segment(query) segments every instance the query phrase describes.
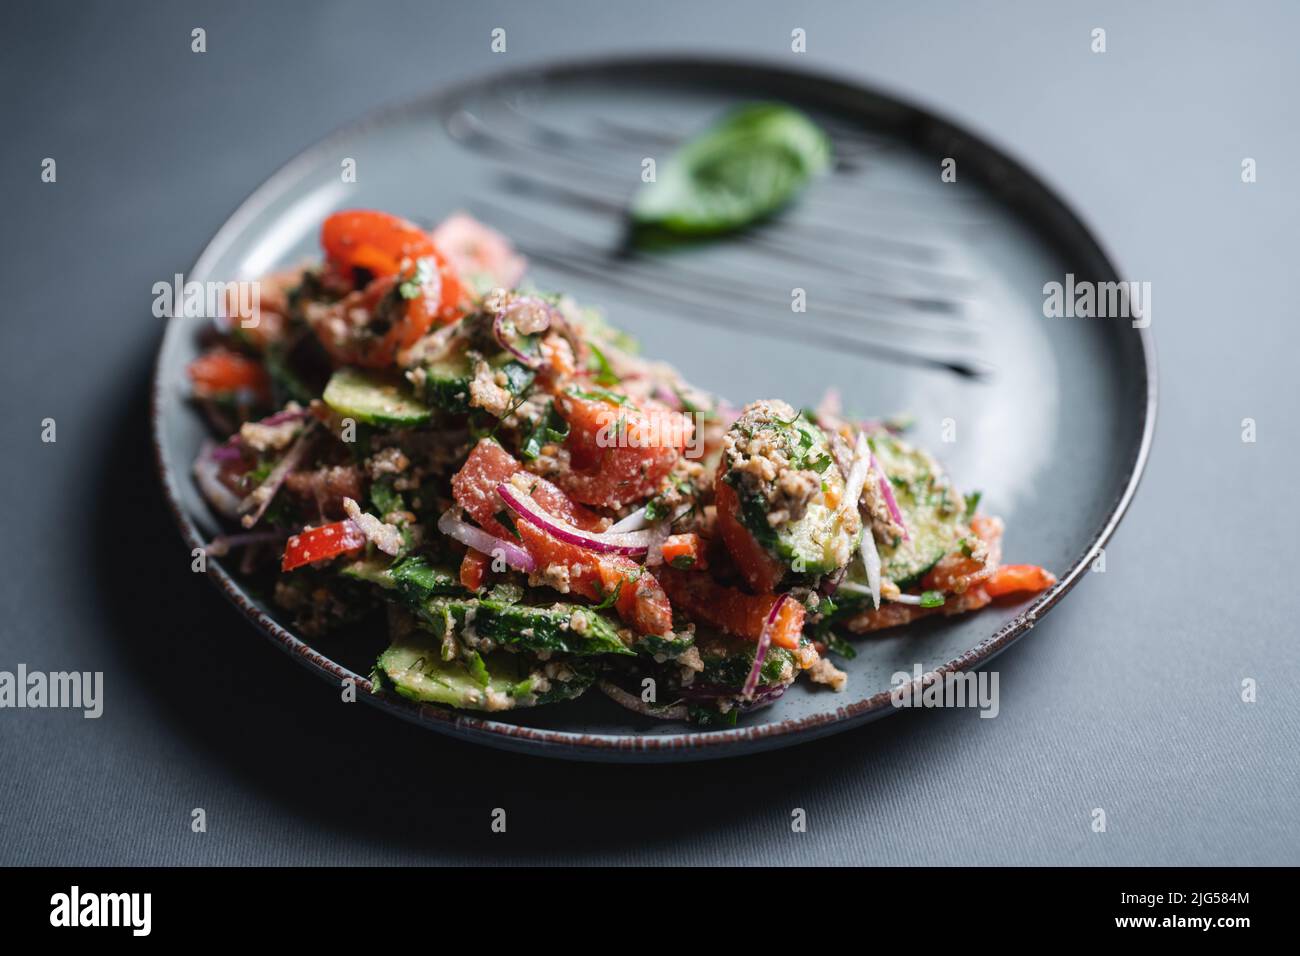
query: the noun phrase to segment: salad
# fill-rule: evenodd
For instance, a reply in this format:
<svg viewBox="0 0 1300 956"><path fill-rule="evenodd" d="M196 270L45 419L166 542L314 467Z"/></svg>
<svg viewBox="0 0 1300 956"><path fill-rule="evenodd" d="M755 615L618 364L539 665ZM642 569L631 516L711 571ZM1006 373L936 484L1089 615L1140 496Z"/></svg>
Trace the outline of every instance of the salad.
<svg viewBox="0 0 1300 956"><path fill-rule="evenodd" d="M241 573L259 581L307 636L352 623L387 638L371 677L376 691L456 708L494 712L555 703L597 689L627 708L654 717L723 726L777 699L800 677L838 691L848 678L835 661L854 654L849 638L931 616L965 613L1007 595L1030 595L1056 583L1042 567L1000 563L1002 522L978 511L979 495L962 495L930 455L906 442L892 423L853 420L831 395L812 411L769 397L738 407L687 382L669 365L639 356L634 341L568 297L534 289L524 278L526 264L504 237L460 213L429 231L388 213L355 209L331 215L322 226L323 262L265 277L258 304L208 330L202 353L187 367L192 393L217 432L192 468L199 489L231 528L208 546L209 555L239 554Z"/></svg>

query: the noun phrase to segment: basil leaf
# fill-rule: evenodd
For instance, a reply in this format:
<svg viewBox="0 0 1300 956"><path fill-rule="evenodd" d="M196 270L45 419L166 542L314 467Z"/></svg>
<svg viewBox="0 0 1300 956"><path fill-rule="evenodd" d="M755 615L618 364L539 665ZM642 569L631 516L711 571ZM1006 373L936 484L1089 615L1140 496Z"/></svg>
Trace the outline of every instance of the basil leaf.
<svg viewBox="0 0 1300 956"><path fill-rule="evenodd" d="M709 130L690 141L662 166L656 182L644 184L633 201L632 216L636 223L691 236L715 234L736 229L766 217L788 203L813 176L824 171L830 164L831 148L827 135L799 110L777 103L754 103L735 109Z"/></svg>

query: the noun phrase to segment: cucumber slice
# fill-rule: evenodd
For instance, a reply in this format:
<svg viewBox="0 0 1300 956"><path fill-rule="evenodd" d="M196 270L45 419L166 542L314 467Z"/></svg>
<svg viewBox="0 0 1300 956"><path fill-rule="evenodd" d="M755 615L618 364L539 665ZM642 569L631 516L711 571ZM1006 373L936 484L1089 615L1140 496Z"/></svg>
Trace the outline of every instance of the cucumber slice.
<svg viewBox="0 0 1300 956"><path fill-rule="evenodd" d="M400 561L390 569L389 578L404 602L416 609L432 597L443 595L458 595L466 593L455 573L447 569L430 565L423 557L411 557Z"/></svg>
<svg viewBox="0 0 1300 956"><path fill-rule="evenodd" d="M878 548L882 563L882 575L905 589L918 582L941 558L957 549L963 537L971 533L965 518L963 499L936 461L927 453L889 435L876 435L869 438L874 452L889 480L909 533L909 540L880 544Z"/></svg>
<svg viewBox="0 0 1300 956"><path fill-rule="evenodd" d="M352 562L342 567L338 572L344 577L376 585L387 590L395 589L396 585L390 567L391 559L384 557L367 557Z"/></svg>
<svg viewBox="0 0 1300 956"><path fill-rule="evenodd" d="M694 645L694 638L688 633L674 633L670 636L652 635L643 635L637 638L633 646L637 653L659 660L675 660Z"/></svg>
<svg viewBox="0 0 1300 956"><path fill-rule="evenodd" d="M748 408L732 427L738 449L758 438L778 447L791 464L790 473L799 472L801 482L818 482L800 517L773 527L768 519L778 505L774 503L783 474L776 482L759 480L752 472L736 467L737 459L729 455L725 481L735 489L740 502L740 521L764 549L791 571L791 581L809 581L843 566L852 556L856 543L856 522L851 529L844 511L826 506L825 495L833 493L840 497L844 490L844 478L834 464L827 437L819 427L782 403L758 403Z"/></svg>
<svg viewBox="0 0 1300 956"><path fill-rule="evenodd" d="M355 369L343 368L335 372L324 390L323 399L330 408L339 414L367 424L392 427L409 427L427 423L432 415L430 408L408 393L404 387L388 379Z"/></svg>
<svg viewBox="0 0 1300 956"><path fill-rule="evenodd" d="M435 407L447 412L459 414L469 411L469 387L473 374L471 360L465 352L428 362L421 366L423 373L422 392L424 400Z"/></svg>
<svg viewBox="0 0 1300 956"><path fill-rule="evenodd" d="M436 360L426 361L421 367L423 373L422 396L427 403L441 410L455 414L467 413L470 409L470 386L474 372L474 357L464 350ZM502 352L487 359L489 366L495 371L505 371L508 391L517 396L532 384L535 373L506 352Z"/></svg>
<svg viewBox="0 0 1300 956"><path fill-rule="evenodd" d="M377 669L398 694L416 701L443 704L462 709L497 711L544 704L579 696L592 682L594 674L564 665L553 668L555 675L543 678L539 675L543 665L518 655L501 652L469 660L443 661L436 646L417 639L404 639L393 644L377 659Z"/></svg>
<svg viewBox="0 0 1300 956"><path fill-rule="evenodd" d="M470 646L487 639L493 644L519 650L570 654L585 656L606 654L631 655L636 653L619 638L617 622L596 609L564 602L530 603L522 601L518 589L498 586L481 598L435 596L413 605L423 626L441 638L451 626Z"/></svg>
<svg viewBox="0 0 1300 956"><path fill-rule="evenodd" d="M754 642L712 632L701 633L697 630L696 643L705 667L696 679L696 684L730 688L734 688L738 694L743 686L753 665L757 647ZM760 669L758 684L760 688L792 683L798 673L793 653L786 649L771 645Z"/></svg>

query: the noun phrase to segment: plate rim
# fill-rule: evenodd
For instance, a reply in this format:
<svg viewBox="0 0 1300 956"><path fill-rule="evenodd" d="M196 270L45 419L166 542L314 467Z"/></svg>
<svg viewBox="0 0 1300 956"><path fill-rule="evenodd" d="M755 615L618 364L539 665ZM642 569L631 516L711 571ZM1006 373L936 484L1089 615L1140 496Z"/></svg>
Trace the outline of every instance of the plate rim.
<svg viewBox="0 0 1300 956"><path fill-rule="evenodd" d="M1120 277L1114 258L1079 213L1031 169L985 135L977 135L930 105L922 105L875 82L813 69L795 69L770 58L651 53L549 60L504 70L491 70L368 110L299 150L248 194L208 240L186 277L201 280L238 235L297 179L297 172L334 141L351 137L408 113L428 110L472 90L536 77L545 81L610 71L690 70L721 73L756 72L775 80L816 86L846 96L866 96L898 106L908 116L920 116L963 140L977 145L1014 177L1037 191L1053 213L1084 239L1108 279ZM457 738L513 751L580 760L654 762L681 759L713 759L788 746L847 730L893 712L889 690L824 713L723 730L658 734L591 734L518 725L371 692L371 681L318 651L256 606L242 586L215 560L206 563L206 574L255 627L284 652L326 681L353 680L366 702L419 725ZM1123 487L1084 552L1052 587L978 644L922 676L923 687L951 672L968 670L987 663L1025 634L1077 584L1097 551L1109 541L1134 499L1149 460L1156 425L1158 384L1154 337L1148 326L1136 330L1145 395L1141 438L1126 468ZM206 542L181 502L176 472L168 466L163 449L164 359L173 335L182 335L183 323L167 324L154 361L150 403L151 437L156 468L168 505L186 543L194 550Z"/></svg>

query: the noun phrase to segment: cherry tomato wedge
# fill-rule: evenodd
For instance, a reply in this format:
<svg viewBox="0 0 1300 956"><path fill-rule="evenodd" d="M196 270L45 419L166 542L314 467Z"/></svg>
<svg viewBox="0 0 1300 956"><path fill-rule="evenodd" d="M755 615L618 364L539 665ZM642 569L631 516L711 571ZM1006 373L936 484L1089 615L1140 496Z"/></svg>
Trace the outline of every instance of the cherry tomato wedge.
<svg viewBox="0 0 1300 956"><path fill-rule="evenodd" d="M373 210L344 210L329 216L322 225L321 243L331 264L345 274L355 268L365 269L377 278L396 275L401 271L404 260L413 261L422 257L437 256L438 252L430 235L413 223L391 214Z"/></svg>
<svg viewBox="0 0 1300 956"><path fill-rule="evenodd" d="M665 568L656 572L674 607L684 611L695 619L718 628L728 634L754 641L760 639L767 618L778 598L771 594L751 595L737 589L718 584L708 575ZM785 602L778 615L772 635L772 644L792 650L798 649L806 614L805 606L794 600Z"/></svg>
<svg viewBox="0 0 1300 956"><path fill-rule="evenodd" d="M293 536L288 539L282 561L282 571L287 572L307 564L359 551L366 544L366 537L351 520L343 520L305 531Z"/></svg>

